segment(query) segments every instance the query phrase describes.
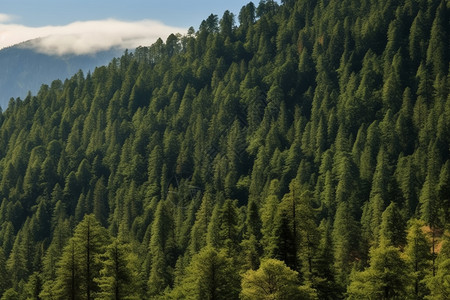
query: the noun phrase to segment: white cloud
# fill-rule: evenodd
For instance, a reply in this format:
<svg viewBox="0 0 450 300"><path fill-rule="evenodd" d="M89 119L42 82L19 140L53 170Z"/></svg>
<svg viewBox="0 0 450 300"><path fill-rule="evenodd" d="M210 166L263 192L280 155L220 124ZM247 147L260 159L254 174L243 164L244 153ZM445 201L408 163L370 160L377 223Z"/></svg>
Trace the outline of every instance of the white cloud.
<svg viewBox="0 0 450 300"><path fill-rule="evenodd" d="M0 24L0 49L29 40L36 39L30 44L39 51L44 53L61 55L68 54L88 54L116 47L132 49L142 45L150 45L160 37L164 39L172 33L185 33L186 29L168 26L156 21L146 20L131 22L121 21L113 19L104 20L75 22L67 25L61 26L29 27L15 24ZM2 18L0 14L0 23Z"/></svg>
<svg viewBox="0 0 450 300"><path fill-rule="evenodd" d="M12 21L15 17L12 15L11 15L0 13L0 23L6 23Z"/></svg>

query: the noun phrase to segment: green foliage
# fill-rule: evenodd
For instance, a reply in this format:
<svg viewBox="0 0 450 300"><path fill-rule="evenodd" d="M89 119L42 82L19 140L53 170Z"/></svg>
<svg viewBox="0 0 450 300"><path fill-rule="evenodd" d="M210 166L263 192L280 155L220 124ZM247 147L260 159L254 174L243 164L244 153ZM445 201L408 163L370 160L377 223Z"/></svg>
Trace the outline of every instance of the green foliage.
<svg viewBox="0 0 450 300"><path fill-rule="evenodd" d="M348 299L360 299L364 298L387 299L401 299L406 297L409 283L410 281L408 271L406 264L400 255L400 251L396 248L391 246L376 248L371 252L370 267L363 271L352 274L352 281L347 289Z"/></svg>
<svg viewBox="0 0 450 300"><path fill-rule="evenodd" d="M405 231L406 225L403 219L403 217L395 202L392 202L385 210L382 215L382 221L380 227L380 244L384 246L391 245L395 247L401 247L405 245L406 241Z"/></svg>
<svg viewBox="0 0 450 300"><path fill-rule="evenodd" d="M100 290L99 284L96 279L99 278L102 265L101 255L105 252L105 248L108 242L108 235L106 231L95 218L94 215L86 215L82 222L79 223L75 229L73 237L67 242L59 262L53 292L48 292L51 296L54 292L57 298L76 299L80 297L87 299L94 299ZM54 285L49 280L49 285Z"/></svg>
<svg viewBox="0 0 450 300"><path fill-rule="evenodd" d="M6 265L6 260L4 252L2 248L0 248L0 291L0 295L2 295L8 285L8 281Z"/></svg>
<svg viewBox="0 0 450 300"><path fill-rule="evenodd" d="M207 246L201 250L198 254L194 255L191 262L186 270L186 275L179 288L181 290L184 299L236 299L239 292L239 278L237 273L233 266L232 260L222 251L219 252L213 248Z"/></svg>
<svg viewBox="0 0 450 300"><path fill-rule="evenodd" d="M407 237L407 244L405 249L406 259L410 269L413 271L412 275L414 279L414 291L411 293L414 297L419 298L423 297L428 294L428 291L423 280L430 272L431 260L430 245L430 241L424 231L425 225L422 221L415 219L411 219Z"/></svg>
<svg viewBox="0 0 450 300"><path fill-rule="evenodd" d="M241 299L251 300L256 299L278 299L282 300L295 299L318 299L315 290L307 286L300 286L299 284L298 273L289 268L281 261L274 259L266 259L261 262L261 267L257 270L250 270L243 274L242 283Z"/></svg>
<svg viewBox="0 0 450 300"><path fill-rule="evenodd" d="M248 277L264 277L272 259L280 260L269 268L278 266L295 296L340 299L346 291L351 298L407 298L446 297L448 249L444 232L450 221L450 114L448 41L450 13L447 1L296 1L265 1L244 5L235 20L235 13L227 11L220 17L211 13L195 32L192 26L186 35L172 34L148 47L139 47L86 75L81 72L64 81L57 80L23 99L12 99L7 109L0 112L0 260L0 292L9 297L53 299L135 298L204 299L219 297L233 299L247 295ZM239 274L246 274L239 285Z"/></svg>
<svg viewBox="0 0 450 300"><path fill-rule="evenodd" d="M441 251L439 253L437 261L438 261L437 270L435 276L428 276L425 280L427 286L431 292L430 295L425 298L428 299L443 299L447 298L450 294L450 276L449 278L450 270L450 238L447 230L444 234Z"/></svg>
<svg viewBox="0 0 450 300"><path fill-rule="evenodd" d="M96 278L100 288L100 291L97 297L99 299L137 299L137 286L136 282L137 272L133 269L132 260L132 254L128 245L120 243L118 240L114 240L107 248L104 255L104 263L99 278Z"/></svg>

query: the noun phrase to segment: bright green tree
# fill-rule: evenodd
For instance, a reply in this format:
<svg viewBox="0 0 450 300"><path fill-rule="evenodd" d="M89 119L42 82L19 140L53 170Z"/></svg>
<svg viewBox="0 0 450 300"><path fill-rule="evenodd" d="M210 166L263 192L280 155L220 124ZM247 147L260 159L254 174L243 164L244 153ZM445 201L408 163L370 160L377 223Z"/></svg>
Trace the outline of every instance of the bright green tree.
<svg viewBox="0 0 450 300"><path fill-rule="evenodd" d="M105 251L109 238L106 229L102 227L96 219L94 215L86 215L81 223L79 223L75 229L73 237L68 241L58 265L57 275L55 283L55 293L59 298L74 299L81 297L84 299L95 299L96 296L100 289L96 279L100 277L100 271L102 267L102 261L101 257Z"/></svg>
<svg viewBox="0 0 450 300"><path fill-rule="evenodd" d="M100 277L96 280L98 283L101 291L98 294L97 299L112 299L116 300L123 299L137 299L136 291L137 293L136 285L136 270L133 270L130 260L133 254L131 252L129 245L123 244L117 240L114 240L106 249L103 266L100 272Z"/></svg>
<svg viewBox="0 0 450 300"><path fill-rule="evenodd" d="M212 199L213 195L212 195L211 191L207 191L203 196L201 205L196 214L195 222L192 227L190 235L191 235L190 244L190 250L193 254L199 252L206 244L206 238L208 229L208 225L210 221L213 208Z"/></svg>
<svg viewBox="0 0 450 300"><path fill-rule="evenodd" d="M208 245L197 254L193 258L186 270L186 275L181 284L181 288L183 295L183 299L204 300L202 299L219 300L237 299L239 292L239 278L231 258L226 255L224 251L218 251Z"/></svg>
<svg viewBox="0 0 450 300"><path fill-rule="evenodd" d="M265 259L261 261L261 267L257 270L250 270L243 274L241 283L242 289L240 296L241 299L249 300L264 299L290 300L291 299L318 299L315 290L307 286L300 286L298 273L286 266L284 262L274 259Z"/></svg>
<svg viewBox="0 0 450 300"><path fill-rule="evenodd" d="M407 236L407 244L405 249L406 261L413 272L412 275L414 281L412 295L417 298L423 298L428 292L423 280L430 270L431 262L431 253L430 249L431 247L429 239L424 231L425 225L423 221L415 219L411 219L409 223L410 224Z"/></svg>
<svg viewBox="0 0 450 300"><path fill-rule="evenodd" d="M439 254L437 258L437 270L435 274L431 274L425 278L426 285L430 291L430 295L426 297L428 299L437 300L449 298L450 294L450 236L447 230L443 235L441 249Z"/></svg>
<svg viewBox="0 0 450 300"><path fill-rule="evenodd" d="M406 263L401 256L400 250L392 246L375 248L371 253L370 267L361 272L352 273L351 282L347 289L348 299L405 299L409 288L410 280L408 270Z"/></svg>
<svg viewBox="0 0 450 300"><path fill-rule="evenodd" d="M49 299L68 299L72 300L79 299L82 295L81 287L82 283L81 267L77 255L76 242L72 237L68 242L58 263L58 267L56 275L56 279L54 282L49 280L47 281L41 294L41 297Z"/></svg>

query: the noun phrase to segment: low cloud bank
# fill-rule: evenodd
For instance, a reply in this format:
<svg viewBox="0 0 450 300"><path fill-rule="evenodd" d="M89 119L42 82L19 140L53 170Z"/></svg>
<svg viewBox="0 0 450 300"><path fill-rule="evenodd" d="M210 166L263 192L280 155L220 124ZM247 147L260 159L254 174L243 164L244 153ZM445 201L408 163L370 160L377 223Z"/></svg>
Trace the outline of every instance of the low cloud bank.
<svg viewBox="0 0 450 300"><path fill-rule="evenodd" d="M187 29L168 26L156 21L148 20L129 22L112 19L75 22L67 25L61 26L29 27L16 24L0 24L0 48L6 47L26 41L33 40L29 44L39 52L54 55L77 54L91 54L112 48L133 49L139 46L150 45L160 37L164 39L172 33L185 33ZM0 23L4 23L11 19L10 16L0 14Z"/></svg>
<svg viewBox="0 0 450 300"><path fill-rule="evenodd" d="M15 18L13 17L15 16L11 15L0 13L0 23L6 23L11 21Z"/></svg>

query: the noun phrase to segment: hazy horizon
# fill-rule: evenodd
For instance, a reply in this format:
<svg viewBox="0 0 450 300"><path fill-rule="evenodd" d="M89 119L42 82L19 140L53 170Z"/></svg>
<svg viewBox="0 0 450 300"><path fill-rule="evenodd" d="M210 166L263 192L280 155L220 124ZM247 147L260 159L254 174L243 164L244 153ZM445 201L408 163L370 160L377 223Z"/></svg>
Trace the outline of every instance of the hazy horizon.
<svg viewBox="0 0 450 300"><path fill-rule="evenodd" d="M152 45L160 36L163 40L172 33L185 34L190 26L197 28L202 20L207 18L212 12L220 17L227 8L237 17L241 7L249 2L244 0L223 2L209 1L192 1L188 3L181 1L150 1L132 0L125 3L118 1L97 1L93 3L86 0L61 4L52 0L40 1L26 0L19 2L10 0L6 0L0 11L0 50L27 41L33 40L34 48L39 52L54 55L74 54L78 55L95 53L115 47L132 49L138 46Z"/></svg>

